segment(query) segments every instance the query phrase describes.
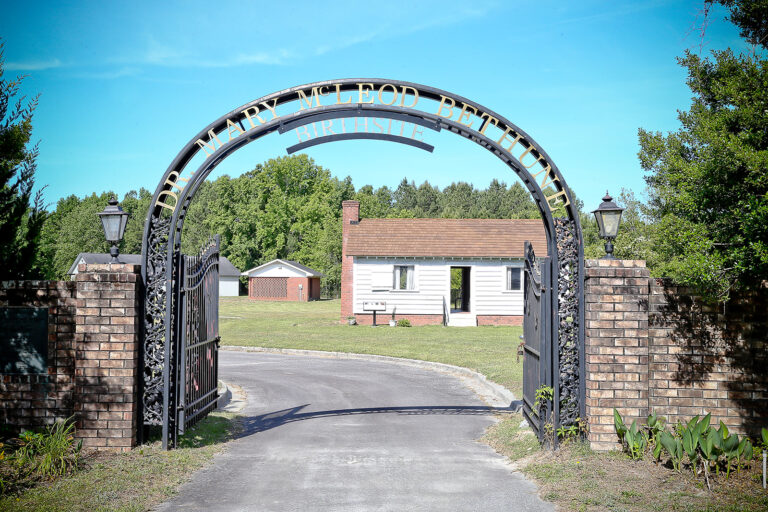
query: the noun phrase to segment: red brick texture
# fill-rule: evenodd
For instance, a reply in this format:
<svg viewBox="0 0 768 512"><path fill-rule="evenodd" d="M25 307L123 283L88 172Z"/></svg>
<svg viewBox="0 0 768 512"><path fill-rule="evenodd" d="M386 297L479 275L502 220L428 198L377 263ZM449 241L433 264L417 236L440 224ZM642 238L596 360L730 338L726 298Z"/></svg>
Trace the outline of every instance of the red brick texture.
<svg viewBox="0 0 768 512"><path fill-rule="evenodd" d="M359 215L360 203L357 201L348 200L342 202L342 256L341 285L341 323L346 323L348 317L353 315L353 256L348 255L348 246L349 242L350 226L359 223Z"/></svg>
<svg viewBox="0 0 768 512"><path fill-rule="evenodd" d="M75 386L75 354L74 341L75 319L75 283L50 281L9 281L0 283L0 307L48 307L48 366L46 375L28 374L18 374L0 375L0 422L15 429L35 429L65 419L73 414L73 402Z"/></svg>
<svg viewBox="0 0 768 512"><path fill-rule="evenodd" d="M594 450L605 450L618 447L613 425L613 408L617 407L626 420L648 417L648 285L649 273L643 261L601 260L586 260L585 307L586 412L590 427L589 440Z"/></svg>
<svg viewBox="0 0 768 512"><path fill-rule="evenodd" d="M498 326L502 325L513 326L523 326L523 315L477 315L477 326Z"/></svg>
<svg viewBox="0 0 768 512"><path fill-rule="evenodd" d="M78 418L78 435L83 438L85 447L102 449L107 448L127 450L135 445L138 425L139 330L140 324L140 265L106 264L102 265L80 265L77 277L75 346L77 351L75 412Z"/></svg>
<svg viewBox="0 0 768 512"><path fill-rule="evenodd" d="M613 425L613 407L617 408L627 421L644 420L650 411L666 417L669 422L686 421L693 416L712 413L712 422L722 421L731 429L740 433L756 434L761 426L768 426L768 380L766 346L768 289L737 296L724 306L708 306L687 291L650 277L644 261L588 260L586 264L585 297L587 418L590 424L590 442L594 450L604 450L618 447Z"/></svg>
<svg viewBox="0 0 768 512"><path fill-rule="evenodd" d="M81 265L75 282L49 282L41 281L7 282L0 284L0 306L49 306L49 330L48 375L2 375L0 387L0 421L17 428L36 428L75 415L77 434L86 448L127 450L136 444L137 420L139 335L139 295L140 281L138 265L110 265Z"/></svg>
<svg viewBox="0 0 768 512"><path fill-rule="evenodd" d="M301 301L306 302L320 299L320 278L298 277L283 278L265 277L251 277L249 280L249 298L256 300L277 301ZM266 280L280 280L285 282L286 292L286 296L264 295L259 295L259 290L271 287L258 286L260 279L262 283ZM298 289L301 284L302 290Z"/></svg>
<svg viewBox="0 0 768 512"><path fill-rule="evenodd" d="M659 279L650 279L650 327L649 331L650 363L650 408L662 412L672 422L686 420L695 415L711 413L713 422L722 420L732 431L758 436L762 427L768 427L768 331L768 289L734 294L728 304L708 305L686 290Z"/></svg>
<svg viewBox="0 0 768 512"><path fill-rule="evenodd" d="M416 314L406 315L399 315L395 314L395 320L408 319L412 326L437 325L443 325L443 315L420 315ZM373 321L373 314L355 314L356 321L360 325L372 325ZM391 318L391 313L389 314L377 314L377 325L388 325L388 323Z"/></svg>

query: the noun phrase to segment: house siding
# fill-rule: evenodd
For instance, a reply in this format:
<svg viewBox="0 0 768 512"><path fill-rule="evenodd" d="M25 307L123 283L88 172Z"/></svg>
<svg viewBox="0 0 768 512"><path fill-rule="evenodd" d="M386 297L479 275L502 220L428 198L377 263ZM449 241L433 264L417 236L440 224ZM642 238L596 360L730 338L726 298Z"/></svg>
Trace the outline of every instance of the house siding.
<svg viewBox="0 0 768 512"><path fill-rule="evenodd" d="M390 259L381 259L361 260L354 258L354 292L353 309L355 314L364 314L363 302L385 301L387 305L386 314L391 314L394 307L397 314L424 315L439 315L442 319L445 297L449 296L449 268L437 262L416 262L412 260ZM413 265L415 290L393 290L393 265ZM385 290L382 285L383 281L389 284Z"/></svg>
<svg viewBox="0 0 768 512"><path fill-rule="evenodd" d="M491 262L483 261L471 263L472 270L470 271L471 311L477 315L488 316L513 315L523 315L523 291L521 282L521 291L506 291L506 267L513 267L522 268L523 264L518 259L500 262Z"/></svg>
<svg viewBox="0 0 768 512"><path fill-rule="evenodd" d="M450 312L450 270L452 266L470 267L470 313L478 316L478 325L519 325L523 314L523 291L505 291L506 273L507 266L523 267L519 260L496 261L468 260L423 260L388 258L354 258L353 269L353 312L356 316L370 314L363 309L363 302L386 301L386 312L379 315L391 315L394 308L396 315L429 315L429 323L441 323L446 308ZM394 265L414 265L414 290L392 290Z"/></svg>

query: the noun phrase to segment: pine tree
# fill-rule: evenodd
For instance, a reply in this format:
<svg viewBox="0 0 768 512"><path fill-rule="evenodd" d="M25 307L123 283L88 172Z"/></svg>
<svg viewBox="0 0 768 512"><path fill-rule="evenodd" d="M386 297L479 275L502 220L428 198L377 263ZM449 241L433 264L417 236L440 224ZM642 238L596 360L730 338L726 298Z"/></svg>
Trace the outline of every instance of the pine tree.
<svg viewBox="0 0 768 512"><path fill-rule="evenodd" d="M38 277L40 273L35 263L38 241L46 214L42 204L41 190L33 196L34 176L38 151L37 145L30 146L33 113L37 103L37 97L26 102L23 96L16 99L23 76L9 81L4 79L4 56L2 43L0 46L0 280L28 279Z"/></svg>

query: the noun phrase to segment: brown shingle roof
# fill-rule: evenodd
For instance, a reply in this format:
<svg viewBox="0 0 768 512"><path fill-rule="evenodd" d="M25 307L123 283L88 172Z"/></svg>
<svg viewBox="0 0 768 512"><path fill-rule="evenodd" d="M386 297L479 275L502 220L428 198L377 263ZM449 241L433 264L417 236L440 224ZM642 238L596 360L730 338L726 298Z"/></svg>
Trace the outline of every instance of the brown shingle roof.
<svg viewBox="0 0 768 512"><path fill-rule="evenodd" d="M542 220L504 219L361 219L359 223L347 226L349 235L346 254L358 256L425 257L523 257L525 240L532 242L536 255L546 255L547 250L544 226Z"/></svg>

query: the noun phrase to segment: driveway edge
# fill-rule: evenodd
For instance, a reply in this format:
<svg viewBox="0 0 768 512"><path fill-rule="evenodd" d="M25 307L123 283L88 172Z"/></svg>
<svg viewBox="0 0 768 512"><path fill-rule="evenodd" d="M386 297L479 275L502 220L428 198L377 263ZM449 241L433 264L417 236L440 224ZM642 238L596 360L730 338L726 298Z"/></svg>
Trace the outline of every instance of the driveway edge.
<svg viewBox="0 0 768 512"><path fill-rule="evenodd" d="M243 352L258 352L291 355L299 355L339 359L347 359L382 362L426 369L460 378L468 387L490 405L496 407L509 407L516 411L522 404L512 392L500 385L490 381L483 375L467 368L441 363L388 356L363 354L295 349L287 349L241 346L221 346L220 350Z"/></svg>

